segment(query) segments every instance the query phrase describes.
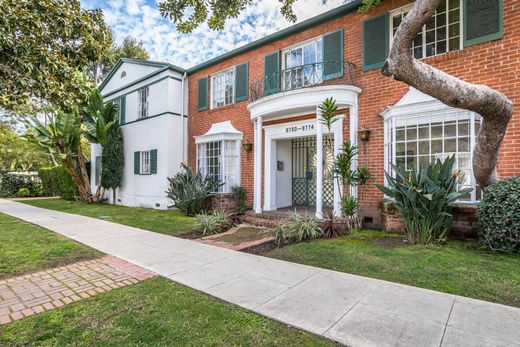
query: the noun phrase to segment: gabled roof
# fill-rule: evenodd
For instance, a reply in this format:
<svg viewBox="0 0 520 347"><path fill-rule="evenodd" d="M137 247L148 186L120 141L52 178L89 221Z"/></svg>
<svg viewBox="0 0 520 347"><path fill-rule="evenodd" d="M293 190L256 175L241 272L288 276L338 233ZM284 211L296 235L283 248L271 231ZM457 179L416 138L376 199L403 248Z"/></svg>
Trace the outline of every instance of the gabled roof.
<svg viewBox="0 0 520 347"><path fill-rule="evenodd" d="M172 70L184 74L186 70L172 64L162 62L147 60L141 60L125 58L121 58L110 71L106 78L104 80L99 87L100 92L112 77L119 67L124 63L128 63L132 64L143 65L162 68L167 68Z"/></svg>
<svg viewBox="0 0 520 347"><path fill-rule="evenodd" d="M332 20L349 13L355 12L362 4L362 0L353 0L353 1L311 18L262 38L226 53L211 59L188 69L187 70L188 74L191 74L210 66L214 65L228 59L252 50L262 46L306 30L310 28Z"/></svg>

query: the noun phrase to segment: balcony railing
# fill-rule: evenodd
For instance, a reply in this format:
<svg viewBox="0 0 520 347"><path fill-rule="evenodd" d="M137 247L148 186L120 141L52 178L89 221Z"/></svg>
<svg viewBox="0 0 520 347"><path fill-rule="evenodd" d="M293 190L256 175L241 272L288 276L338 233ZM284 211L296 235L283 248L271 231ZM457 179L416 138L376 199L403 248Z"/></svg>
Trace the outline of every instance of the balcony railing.
<svg viewBox="0 0 520 347"><path fill-rule="evenodd" d="M259 80L255 81L250 84L250 93L251 101L255 101L265 96L287 91L305 88L323 84L337 84L356 85L356 81L357 69L356 65L348 61L328 61L319 63L307 64L278 71Z"/></svg>

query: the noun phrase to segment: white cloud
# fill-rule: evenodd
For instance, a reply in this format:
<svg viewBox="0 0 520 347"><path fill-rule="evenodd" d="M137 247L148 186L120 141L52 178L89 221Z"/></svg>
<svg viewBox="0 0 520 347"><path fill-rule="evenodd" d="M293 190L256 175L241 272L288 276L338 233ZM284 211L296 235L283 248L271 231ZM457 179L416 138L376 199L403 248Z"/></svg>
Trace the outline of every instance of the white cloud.
<svg viewBox="0 0 520 347"><path fill-rule="evenodd" d="M280 13L281 3L277 0L260 0L252 3L238 18L228 20L223 31L219 32L212 31L205 25L198 28L191 34L182 34L177 31L174 23L161 17L155 0L81 0L83 7L88 8L98 7L103 9L107 23L112 28L116 42L121 42L123 38L129 35L137 39L142 40L152 59L171 63L182 67L188 68L294 24L285 20ZM298 0L293 7L299 22L334 8L346 2L346 0L328 0L323 5L322 0Z"/></svg>

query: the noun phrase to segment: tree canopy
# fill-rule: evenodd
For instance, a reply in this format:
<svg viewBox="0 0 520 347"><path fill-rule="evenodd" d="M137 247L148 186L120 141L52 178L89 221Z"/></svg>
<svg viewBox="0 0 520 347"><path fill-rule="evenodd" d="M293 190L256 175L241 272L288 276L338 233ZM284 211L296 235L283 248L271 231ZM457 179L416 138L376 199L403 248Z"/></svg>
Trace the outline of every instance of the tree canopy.
<svg viewBox="0 0 520 347"><path fill-rule="evenodd" d="M0 124L0 173L12 171L33 171L46 166L49 166L51 162L49 154L40 149L37 145L26 140L16 132L5 125Z"/></svg>
<svg viewBox="0 0 520 347"><path fill-rule="evenodd" d="M161 15L177 24L177 30L182 33L190 33L206 21L210 29L215 30L223 30L225 22L231 18L236 18L246 7L252 3L252 0L164 0L159 3L159 8ZM282 5L280 12L289 22L296 22L297 18L293 10L293 4L298 0L279 0ZM359 10L361 12L367 12L384 0L363 0L363 3Z"/></svg>

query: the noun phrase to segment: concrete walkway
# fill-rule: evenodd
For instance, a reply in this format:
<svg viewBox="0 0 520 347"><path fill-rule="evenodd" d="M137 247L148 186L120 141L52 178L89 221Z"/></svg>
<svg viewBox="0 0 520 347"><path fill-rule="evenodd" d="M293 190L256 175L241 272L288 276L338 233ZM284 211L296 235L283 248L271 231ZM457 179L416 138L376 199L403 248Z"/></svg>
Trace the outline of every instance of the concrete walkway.
<svg viewBox="0 0 520 347"><path fill-rule="evenodd" d="M175 281L274 319L351 346L520 346L520 309L423 289L247 254L86 217L42 209L6 200L0 200L0 212L28 221L145 268Z"/></svg>

